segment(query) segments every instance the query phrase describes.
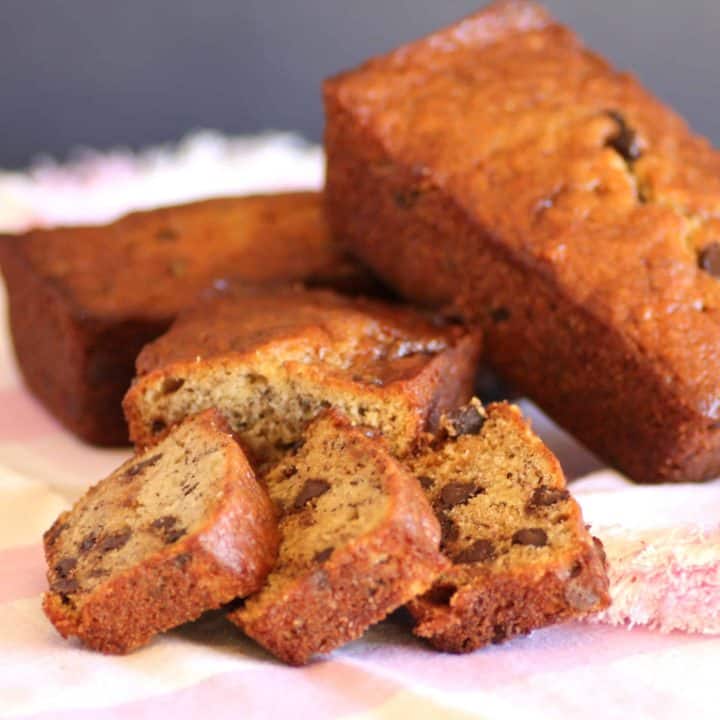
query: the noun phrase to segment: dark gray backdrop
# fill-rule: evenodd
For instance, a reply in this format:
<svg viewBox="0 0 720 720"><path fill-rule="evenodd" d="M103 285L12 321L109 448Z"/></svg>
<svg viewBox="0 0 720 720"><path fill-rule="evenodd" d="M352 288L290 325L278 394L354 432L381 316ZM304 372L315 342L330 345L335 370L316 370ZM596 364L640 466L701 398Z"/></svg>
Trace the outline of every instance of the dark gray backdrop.
<svg viewBox="0 0 720 720"><path fill-rule="evenodd" d="M209 127L235 133L269 129L296 129L315 140L322 134L322 116L319 87L322 77L467 14L481 5L483 0L294 0L112 0L0 0L0 167L19 167L41 152L64 157L72 147L83 144L98 147L125 145L133 147L177 138L191 128ZM555 14L578 29L588 42L622 67L633 69L656 93L679 108L696 128L720 144L720 75L718 68L720 28L720 0L546 0Z"/></svg>

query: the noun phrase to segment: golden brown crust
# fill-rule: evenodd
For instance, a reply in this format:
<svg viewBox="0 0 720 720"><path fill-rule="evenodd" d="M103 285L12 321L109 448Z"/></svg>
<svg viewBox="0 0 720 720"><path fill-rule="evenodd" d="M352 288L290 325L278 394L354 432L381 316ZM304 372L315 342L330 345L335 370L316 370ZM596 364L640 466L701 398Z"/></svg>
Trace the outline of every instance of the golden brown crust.
<svg viewBox="0 0 720 720"><path fill-rule="evenodd" d="M327 199L331 224L379 274L409 299L445 308L485 327L489 360L520 391L530 395L585 443L639 481L701 480L720 471L720 383L708 369L720 350L720 286L710 272L705 252L718 238L720 207L720 155L627 74L621 74L584 48L570 31L555 23L532 2L506 2L493 5L459 24L329 81L326 86L328 174Z"/></svg>
<svg viewBox="0 0 720 720"><path fill-rule="evenodd" d="M228 415L236 413L230 424L252 446L250 419L240 406L257 388L246 383L237 398L217 398L210 393L214 382L251 377L267 382L274 396L286 394L285 402L296 403L293 393L301 395L300 383L318 405L353 405L368 416L353 419L385 431L396 452L404 452L419 433L434 423L442 411L469 398L480 352L480 334L457 326L434 324L410 308L358 298L347 298L328 291L295 288L253 289L228 282L222 289L208 293L202 301L181 315L168 333L144 348L137 361L138 375L123 402L132 440L141 447L153 442L184 414L183 403L212 403ZM395 420L386 422L372 415L378 407ZM256 401L270 410L269 390ZM181 388L170 397L164 390L168 383ZM291 425L287 413L281 418L288 433ZM316 414L308 404L306 421ZM292 443L298 436L287 436L283 442ZM270 415L260 413L260 419L269 422ZM400 415L388 411L392 404ZM310 402L300 397L297 404Z"/></svg>
<svg viewBox="0 0 720 720"><path fill-rule="evenodd" d="M332 409L316 420L307 430L306 438L317 432L325 432L328 419L334 428L333 432L355 444L355 452L360 454L365 465L375 466L382 494L388 499L383 519L346 544L334 547L329 559L303 570L286 582L273 586L271 582L259 593L247 600L244 607L230 613L230 620L284 661L294 665L304 664L315 654L327 652L361 635L367 627L381 619L408 600L429 587L438 573L447 567L447 562L438 551L440 528L418 483L388 453L381 440L367 437ZM288 463L300 466L300 461L293 457L273 471L266 479L272 497L275 474L282 477ZM281 543L298 543L300 539L290 534L289 524L280 519ZM352 478L328 475L329 483L355 482Z"/></svg>
<svg viewBox="0 0 720 720"><path fill-rule="evenodd" d="M34 230L22 236L0 236L0 262L8 289L12 336L21 371L30 389L65 426L90 443L127 444L127 432L119 405L133 375L134 360L142 346L166 330L179 310L192 301L197 293L213 281L230 273L252 283L301 281L334 287L344 291L377 293L380 286L331 237L325 223L320 194L311 192L215 199L132 214L106 226Z"/></svg>
<svg viewBox="0 0 720 720"><path fill-rule="evenodd" d="M452 567L441 575L428 593L412 600L407 606L417 623L412 631L442 651L465 652L546 626L603 609L610 603L602 544L587 533L578 504L565 492L565 479L557 459L531 430L517 408L506 403L489 405L480 430L472 429L470 437L429 438L426 447L417 449L417 457L408 461L415 472L431 472L436 513L444 527L443 552L454 560ZM457 455L492 453L496 456L489 466L498 476L472 468L470 481L479 483L483 493L491 498L511 466L500 459L526 454L528 458L512 481L512 492L492 498L482 517L467 538L455 519L449 519L445 492L438 494L440 483L444 489L468 481L451 456L435 464L423 460L423 456L440 458L443 446L464 443ZM524 532L541 532L538 548L512 553L507 547L508 538ZM505 452L484 443L483 436L491 425L501 428ZM542 509L528 510L540 487L540 503L562 508L544 519ZM472 547L477 540L484 545L476 561L470 563L461 548ZM553 536L553 526L562 526L557 536ZM452 536L447 530L449 523L455 527ZM539 530L522 530L533 526Z"/></svg>
<svg viewBox="0 0 720 720"><path fill-rule="evenodd" d="M195 531L141 559L137 564L109 576L84 592L81 582L75 589L62 585L67 576L58 542L59 536L77 521L75 509L62 514L44 537L50 589L44 596L43 609L63 637L76 636L87 646L106 653L126 653L148 642L154 635L197 617L204 612L259 589L275 560L278 538L274 509L265 491L257 482L242 452L230 436L225 421L215 411L208 411L188 421L197 437L208 437L221 445L226 464L221 496L211 498L201 525ZM97 500L101 500L105 480L87 491ZM117 471L142 463L143 456L136 456ZM164 508L158 507L158 515L163 516Z"/></svg>

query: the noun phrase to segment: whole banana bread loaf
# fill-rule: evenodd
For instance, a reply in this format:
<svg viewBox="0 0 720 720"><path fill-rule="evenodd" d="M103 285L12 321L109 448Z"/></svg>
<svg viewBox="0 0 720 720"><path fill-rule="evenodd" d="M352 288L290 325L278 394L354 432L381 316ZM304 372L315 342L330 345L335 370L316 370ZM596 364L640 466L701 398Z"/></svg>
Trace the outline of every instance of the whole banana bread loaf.
<svg viewBox="0 0 720 720"><path fill-rule="evenodd" d="M142 346L164 332L177 314L202 288L229 273L252 283L302 281L352 292L376 292L379 287L368 272L349 258L327 231L320 194L300 193L213 199L180 206L135 213L106 226L41 229L19 236L0 236L0 263L8 290L10 321L16 355L27 386L66 427L88 442L105 445L127 444L128 437L120 403L132 379L135 359Z"/></svg>
<svg viewBox="0 0 720 720"><path fill-rule="evenodd" d="M531 1L500 1L451 27L329 80L325 87L328 210L332 228L391 285L406 297L483 325L489 362L519 391L527 394L593 450L640 482L700 480L720 474L720 154L628 74L619 72L583 46L576 36Z"/></svg>
<svg viewBox="0 0 720 720"><path fill-rule="evenodd" d="M329 291L294 288L250 288L226 282L225 287L208 292L197 304L180 314L170 331L143 349L137 361L138 374L123 402L132 440L140 446L150 445L185 417L208 407L216 407L225 417L256 463L263 466L279 457L299 439L307 422L328 406L341 410L353 423L381 430L394 453L403 454L423 431L435 425L443 411L470 398L480 349L479 334L456 325L436 324L411 308L358 298L349 298Z"/></svg>
<svg viewBox="0 0 720 720"><path fill-rule="evenodd" d="M128 460L119 469L87 491L68 512L62 513L44 537L49 586L42 607L63 637L77 636L89 647L108 653L126 653L146 643L156 634L197 617L203 612L259 590L276 559L279 532L272 504L220 415L211 410L189 419L156 446Z"/></svg>

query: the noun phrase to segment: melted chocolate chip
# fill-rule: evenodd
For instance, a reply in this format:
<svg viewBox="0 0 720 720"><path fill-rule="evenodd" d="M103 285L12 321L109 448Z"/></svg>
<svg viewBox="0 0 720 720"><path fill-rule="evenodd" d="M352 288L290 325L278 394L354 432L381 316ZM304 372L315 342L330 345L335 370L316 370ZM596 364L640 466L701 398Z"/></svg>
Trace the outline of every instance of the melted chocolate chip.
<svg viewBox="0 0 720 720"><path fill-rule="evenodd" d="M157 418L152 421L151 428L151 432L154 436L163 432L167 429L167 423L162 418Z"/></svg>
<svg viewBox="0 0 720 720"><path fill-rule="evenodd" d="M540 507L547 507L568 499L570 494L567 490L560 488L552 488L545 486L541 486L536 488L526 506L528 510Z"/></svg>
<svg viewBox="0 0 720 720"><path fill-rule="evenodd" d="M512 543L516 545L523 545L539 547L546 546L548 541L547 533L541 528L524 528L514 533L512 537Z"/></svg>
<svg viewBox="0 0 720 720"><path fill-rule="evenodd" d="M441 527L441 543L444 547L448 543L456 541L459 536L459 529L454 520L444 513L439 513L437 517Z"/></svg>
<svg viewBox="0 0 720 720"><path fill-rule="evenodd" d="M421 193L418 189L411 188L405 190L399 191L395 193L394 198L395 203L399 208L406 209L413 207L419 198Z"/></svg>
<svg viewBox="0 0 720 720"><path fill-rule="evenodd" d="M79 547L81 552L85 553L92 549L92 547L96 544L98 535L95 531L92 531L86 535L81 542Z"/></svg>
<svg viewBox="0 0 720 720"><path fill-rule="evenodd" d="M183 553L176 556L173 561L176 566L182 569L184 569L187 564L191 561L192 556L188 553Z"/></svg>
<svg viewBox="0 0 720 720"><path fill-rule="evenodd" d="M313 560L318 563L324 562L330 557L334 550L334 547L331 546L321 551L317 552L314 556Z"/></svg>
<svg viewBox="0 0 720 720"><path fill-rule="evenodd" d="M73 557L69 557L63 559L56 564L54 568L56 573L62 578L66 577L76 568L77 564L77 559Z"/></svg>
<svg viewBox="0 0 720 720"><path fill-rule="evenodd" d="M53 582L50 587L52 591L62 594L68 594L76 592L79 588L79 584L77 580L73 578L62 577Z"/></svg>
<svg viewBox="0 0 720 720"><path fill-rule="evenodd" d="M720 242L712 242L701 250L698 256L698 264L701 269L716 278L720 278Z"/></svg>
<svg viewBox="0 0 720 720"><path fill-rule="evenodd" d="M427 490L431 489L434 484L434 479L430 477L426 476L418 476L418 480L423 489Z"/></svg>
<svg viewBox="0 0 720 720"><path fill-rule="evenodd" d="M498 307L491 310L490 315L492 321L497 324L505 322L510 319L510 312L507 308L503 307Z"/></svg>
<svg viewBox="0 0 720 720"><path fill-rule="evenodd" d="M476 435L480 433L485 421L485 417L479 409L474 405L470 404L462 407L445 416L450 428L452 436L472 435Z"/></svg>
<svg viewBox="0 0 720 720"><path fill-rule="evenodd" d="M175 230L169 227L162 227L156 231L155 236L156 239L162 242L168 242L176 240L179 235Z"/></svg>
<svg viewBox="0 0 720 720"><path fill-rule="evenodd" d="M162 457L161 453L152 456L131 466L123 473L123 477L127 478L131 478L138 475L144 470L157 464Z"/></svg>
<svg viewBox="0 0 720 720"><path fill-rule="evenodd" d="M177 521L177 517L172 515L166 515L156 519L151 523L151 527L155 529L165 530L169 530L175 525Z"/></svg>
<svg viewBox="0 0 720 720"><path fill-rule="evenodd" d="M185 381L183 378L168 377L163 381L162 386L162 393L166 395L172 394L178 390L184 385Z"/></svg>
<svg viewBox="0 0 720 720"><path fill-rule="evenodd" d="M177 541L185 535L187 531L184 527L175 529L168 530L165 534L163 539L166 544L170 544Z"/></svg>
<svg viewBox="0 0 720 720"><path fill-rule="evenodd" d="M440 496L440 501L443 508L450 508L465 503L473 497L486 491L483 488L475 483L469 482L464 483L458 482L453 482L447 484L442 490Z"/></svg>
<svg viewBox="0 0 720 720"><path fill-rule="evenodd" d="M624 116L618 110L607 110L607 115L613 119L617 126L617 132L608 139L606 144L621 155L626 162L633 162L640 158L642 152L638 136L635 130L629 126Z"/></svg>
<svg viewBox="0 0 720 720"><path fill-rule="evenodd" d="M103 553L122 548L127 543L133 533L129 527L124 529L108 535L102 539L98 545L98 550Z"/></svg>
<svg viewBox="0 0 720 720"><path fill-rule="evenodd" d="M454 564L464 564L478 562L486 562L495 558L495 549L494 545L490 540L484 539L479 539L453 557Z"/></svg>
<svg viewBox="0 0 720 720"><path fill-rule="evenodd" d="M310 500L318 497L327 492L330 488L330 484L326 481L322 479L308 479L305 483L295 499L293 505L294 509L300 509Z"/></svg>

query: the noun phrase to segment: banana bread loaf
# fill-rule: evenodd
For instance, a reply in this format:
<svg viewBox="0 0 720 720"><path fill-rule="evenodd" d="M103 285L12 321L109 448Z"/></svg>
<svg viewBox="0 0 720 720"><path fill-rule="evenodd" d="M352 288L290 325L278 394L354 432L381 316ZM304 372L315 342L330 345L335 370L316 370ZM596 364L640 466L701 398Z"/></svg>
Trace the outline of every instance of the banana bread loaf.
<svg viewBox="0 0 720 720"><path fill-rule="evenodd" d="M449 564L439 552L440 528L418 482L389 455L381 440L367 436L332 409L313 422L302 437L302 444L283 459L265 478L269 492L280 514L281 543L277 563L261 591L228 615L232 621L285 662L297 665L305 663L316 653L325 653L361 635L366 628L429 587L439 572Z"/></svg>
<svg viewBox="0 0 720 720"><path fill-rule="evenodd" d="M405 462L424 486L442 528L442 551L454 564L438 578L430 591L410 602L409 609L418 622L413 631L443 651L468 652L489 643L496 643L541 627L604 609L609 604L608 585L601 542L591 537L583 523L580 508L566 489L564 475L556 458L528 426L517 407L502 403L489 404L486 412L477 399L444 417L441 434L419 447Z"/></svg>
<svg viewBox="0 0 720 720"><path fill-rule="evenodd" d="M507 0L492 5L455 25L326 82L327 201L331 226L366 261L404 296L448 311L485 327L487 357L515 389L528 395L593 450L640 482L700 480L720 473L720 247L720 154L627 74L615 70L533 2Z"/></svg>
<svg viewBox="0 0 720 720"><path fill-rule="evenodd" d="M133 214L107 226L36 230L22 236L0 236L0 262L8 289L11 327L18 362L28 387L65 426L86 441L106 445L127 443L127 432L120 403L133 375L134 361L142 346L167 330L176 313L212 280L230 273L250 282L303 281L359 292L378 291L369 274L347 256L329 235L323 216L320 196L314 192L217 199Z"/></svg>
<svg viewBox="0 0 720 720"><path fill-rule="evenodd" d="M273 507L220 416L212 410L186 421L158 445L133 458L88 491L69 512L63 513L44 535L50 589L43 599L45 612L63 637L77 636L89 647L108 653L125 653L148 642L155 634L195 618L203 612L260 589L276 557L279 536Z"/></svg>
<svg viewBox="0 0 720 720"><path fill-rule="evenodd" d="M328 405L342 410L354 422L383 431L394 453L403 454L419 434L438 420L443 410L470 399L479 350L479 336L458 326L437 326L411 309L363 299L344 297L328 291L291 288L254 289L230 284L210 292L197 304L181 314L169 332L144 348L137 362L138 375L123 402L132 440L140 446L151 444L182 418L208 407L217 407L226 417L255 462L261 465L278 457L298 440L307 421Z"/></svg>

